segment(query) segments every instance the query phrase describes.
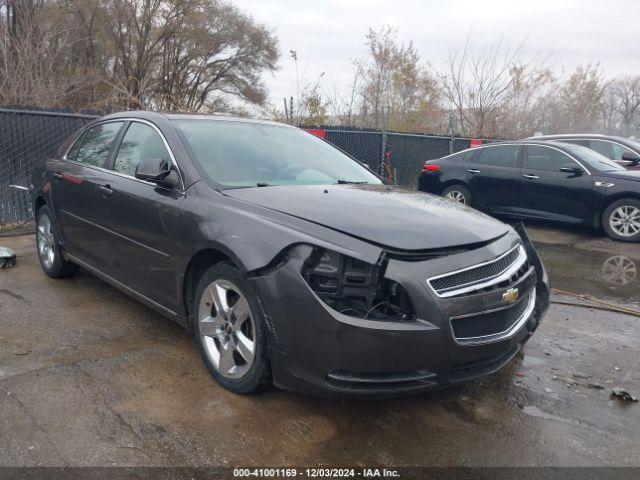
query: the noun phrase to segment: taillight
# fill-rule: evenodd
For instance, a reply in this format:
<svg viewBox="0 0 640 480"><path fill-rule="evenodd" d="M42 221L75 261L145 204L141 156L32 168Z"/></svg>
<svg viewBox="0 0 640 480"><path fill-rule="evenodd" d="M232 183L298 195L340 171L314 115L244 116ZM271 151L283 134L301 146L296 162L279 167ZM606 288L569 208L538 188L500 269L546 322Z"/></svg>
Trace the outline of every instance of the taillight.
<svg viewBox="0 0 640 480"><path fill-rule="evenodd" d="M436 164L431 164L425 163L423 166L423 171L436 171L440 169L440 166Z"/></svg>

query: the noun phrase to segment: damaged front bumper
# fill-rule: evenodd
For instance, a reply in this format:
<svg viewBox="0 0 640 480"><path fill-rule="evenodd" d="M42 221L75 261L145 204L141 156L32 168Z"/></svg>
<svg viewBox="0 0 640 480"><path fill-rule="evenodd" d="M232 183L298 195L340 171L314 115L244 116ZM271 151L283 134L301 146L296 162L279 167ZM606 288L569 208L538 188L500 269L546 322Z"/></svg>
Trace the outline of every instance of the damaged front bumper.
<svg viewBox="0 0 640 480"><path fill-rule="evenodd" d="M413 302L415 317L408 320L383 320L349 316L332 309L311 289L301 274L305 259L293 253L284 257L275 267L252 277L251 281L260 293L269 330L274 383L278 386L318 396L386 396L438 389L495 372L515 356L540 323L549 306L549 284L547 275L523 227L516 226L515 230L484 247L443 257L423 260L390 258L385 268L385 277L403 286ZM462 294L441 295L428 280L454 272L469 273L469 267L484 266L488 269L507 252L516 249L525 257L516 274L493 285L482 285L481 289L471 289ZM504 331L492 332L496 325L508 327Z"/></svg>

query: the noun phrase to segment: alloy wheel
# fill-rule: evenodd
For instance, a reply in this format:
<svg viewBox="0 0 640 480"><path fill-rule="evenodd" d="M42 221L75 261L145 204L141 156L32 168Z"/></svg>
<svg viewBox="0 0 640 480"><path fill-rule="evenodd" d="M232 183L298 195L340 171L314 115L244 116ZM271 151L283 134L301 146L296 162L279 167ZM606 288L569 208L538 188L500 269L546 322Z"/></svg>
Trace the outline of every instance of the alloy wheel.
<svg viewBox="0 0 640 480"><path fill-rule="evenodd" d="M37 243L39 256L44 266L48 269L52 267L55 259L55 240L52 223L47 214L42 214L39 219L37 230Z"/></svg>
<svg viewBox="0 0 640 480"><path fill-rule="evenodd" d="M622 237L630 237L640 233L640 209L631 205L622 205L614 210L611 214L609 220L609 225L614 232Z"/></svg>
<svg viewBox="0 0 640 480"><path fill-rule="evenodd" d="M239 378L246 374L254 362L256 345L254 320L247 299L237 286L227 280L214 280L204 291L199 306L199 331L205 351L216 370L225 377L233 379Z"/></svg>
<svg viewBox="0 0 640 480"><path fill-rule="evenodd" d="M445 198L446 198L460 204L466 204L466 199L463 193L459 191L454 190L450 190L445 196Z"/></svg>

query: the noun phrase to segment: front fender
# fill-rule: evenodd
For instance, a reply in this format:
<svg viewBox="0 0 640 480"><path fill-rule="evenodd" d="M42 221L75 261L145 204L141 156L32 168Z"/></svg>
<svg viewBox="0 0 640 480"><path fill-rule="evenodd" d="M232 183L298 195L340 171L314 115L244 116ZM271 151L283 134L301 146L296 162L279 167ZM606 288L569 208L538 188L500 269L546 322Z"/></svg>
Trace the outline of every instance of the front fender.
<svg viewBox="0 0 640 480"><path fill-rule="evenodd" d="M371 263L375 263L382 252L381 248L349 235L315 223L238 200L220 194L215 196L215 202L203 202L202 197L195 206L188 198L184 210L194 212L189 217L196 220L195 238L189 242L191 255L204 248L214 248L220 250L236 262L237 266L247 272L263 268L268 265L285 249L295 244L306 243L334 250L345 255Z"/></svg>

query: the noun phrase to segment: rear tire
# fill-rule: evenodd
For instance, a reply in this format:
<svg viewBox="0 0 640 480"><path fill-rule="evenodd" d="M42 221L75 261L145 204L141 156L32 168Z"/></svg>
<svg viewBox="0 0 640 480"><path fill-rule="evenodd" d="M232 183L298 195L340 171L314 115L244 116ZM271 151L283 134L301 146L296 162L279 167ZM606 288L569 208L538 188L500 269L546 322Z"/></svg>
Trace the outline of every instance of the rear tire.
<svg viewBox="0 0 640 480"><path fill-rule="evenodd" d="M47 206L43 206L37 211L36 222L36 242L38 257L42 268L46 275L52 278L66 278L74 275L78 269L77 265L65 259L62 255L60 244L53 221L53 217Z"/></svg>
<svg viewBox="0 0 640 480"><path fill-rule="evenodd" d="M472 197L471 193L468 188L463 185L459 184L448 186L443 192L441 196L455 202L465 205L470 206L472 205Z"/></svg>
<svg viewBox="0 0 640 480"><path fill-rule="evenodd" d="M602 225L605 231L610 238L617 241L632 242L636 242L640 241L640 200L630 198L626 198L611 203L604 211L602 218Z"/></svg>
<svg viewBox="0 0 640 480"><path fill-rule="evenodd" d="M248 282L245 275L232 265L227 263L220 263L210 267L204 274L198 283L194 304L194 333L202 359L211 376L223 387L237 394L253 394L271 387L271 369L266 324L263 311L257 294Z"/></svg>

